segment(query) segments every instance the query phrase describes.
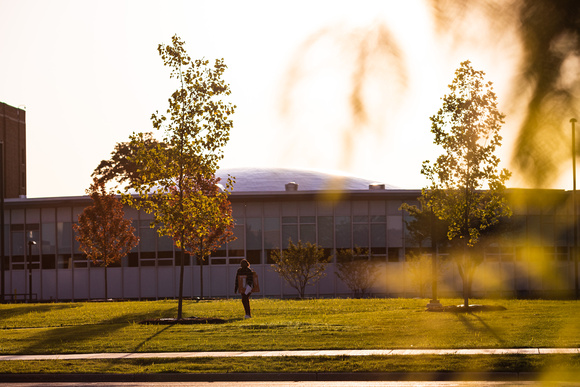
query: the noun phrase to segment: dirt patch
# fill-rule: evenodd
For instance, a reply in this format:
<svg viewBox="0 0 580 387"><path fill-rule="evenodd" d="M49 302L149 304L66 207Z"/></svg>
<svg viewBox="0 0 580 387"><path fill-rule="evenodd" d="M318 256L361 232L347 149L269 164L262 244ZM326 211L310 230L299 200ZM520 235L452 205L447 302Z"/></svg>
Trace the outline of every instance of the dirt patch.
<svg viewBox="0 0 580 387"><path fill-rule="evenodd" d="M192 317L181 318L183 319L171 318L167 318L153 319L145 320L138 323L148 325L167 325L180 324L184 325L199 324L221 324L226 323L226 320L215 318Z"/></svg>
<svg viewBox="0 0 580 387"><path fill-rule="evenodd" d="M475 304L471 305L467 308L463 305L443 306L439 308L428 308L427 311L432 312L441 312L462 313L485 312L488 311L499 311L506 310L506 308L502 306L494 305L481 305Z"/></svg>

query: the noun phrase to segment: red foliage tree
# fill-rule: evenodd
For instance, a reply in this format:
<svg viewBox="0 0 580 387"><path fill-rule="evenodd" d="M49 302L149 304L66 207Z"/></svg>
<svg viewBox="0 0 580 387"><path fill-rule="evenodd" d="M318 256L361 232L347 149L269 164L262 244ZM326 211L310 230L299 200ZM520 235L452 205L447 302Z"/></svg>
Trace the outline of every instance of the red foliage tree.
<svg viewBox="0 0 580 387"><path fill-rule="evenodd" d="M113 193L106 190L104 182L94 178L93 183L86 192L93 199L93 204L85 208L78 218L78 223L73 226L76 233L76 239L80 244L80 250L96 265L105 266L105 298L108 298L107 266L119 261L123 257L134 247L138 244L139 238L134 235L135 229L131 224L131 220L125 219L122 204Z"/></svg>

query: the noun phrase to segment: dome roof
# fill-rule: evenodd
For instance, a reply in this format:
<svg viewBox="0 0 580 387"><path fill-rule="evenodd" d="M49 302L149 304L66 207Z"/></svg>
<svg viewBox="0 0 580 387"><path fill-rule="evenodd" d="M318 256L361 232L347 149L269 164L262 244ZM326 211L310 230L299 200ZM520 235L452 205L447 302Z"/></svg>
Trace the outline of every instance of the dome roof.
<svg viewBox="0 0 580 387"><path fill-rule="evenodd" d="M236 178L232 192L267 192L286 191L286 185L290 183L296 183L295 189L302 191L335 190L369 190L369 186L378 184L372 180L345 175L340 175L317 171L286 168L265 168L250 167L246 168L226 168L218 170L216 175L221 178L223 183L229 175ZM385 189L394 189L394 186L383 184Z"/></svg>

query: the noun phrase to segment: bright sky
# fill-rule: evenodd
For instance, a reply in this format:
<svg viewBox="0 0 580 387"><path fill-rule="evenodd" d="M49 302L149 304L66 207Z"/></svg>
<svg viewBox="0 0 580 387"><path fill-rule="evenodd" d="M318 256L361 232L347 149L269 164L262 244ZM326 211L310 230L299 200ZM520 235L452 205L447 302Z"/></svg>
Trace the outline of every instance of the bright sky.
<svg viewBox="0 0 580 387"><path fill-rule="evenodd" d="M81 196L91 181L90 174L102 159L108 159L116 143L126 141L132 132L153 131L149 117L157 110L164 113L170 93L176 88L156 51L158 43L170 43L172 34L182 38L191 57L213 59L223 57L228 67L225 77L232 90L231 101L238 106L230 139L221 167L267 166L336 170L404 188L422 188L426 183L420 172L422 160L435 158L440 152L432 143L429 117L436 113L460 62L469 58L493 82L504 112L508 114L509 82L519 57L511 42L486 39L485 28L467 32L464 42L450 44L450 39L437 37L428 9L421 0L397 1L128 1L0 0L0 101L15 106L25 107L27 116L28 197ZM369 106L367 127L354 130L349 123L347 82L352 72L349 59L357 54L355 46L322 39L306 53L299 48L320 31L330 31L326 36L350 36L374 28L379 22L388 27L400 50L407 81L402 89L392 72L368 86ZM508 115L503 135L505 139L501 157L508 161L518 117ZM290 66L296 58L302 58L301 78L291 93L285 93ZM285 115L280 113L289 97L294 108ZM517 177L508 185L519 186Z"/></svg>

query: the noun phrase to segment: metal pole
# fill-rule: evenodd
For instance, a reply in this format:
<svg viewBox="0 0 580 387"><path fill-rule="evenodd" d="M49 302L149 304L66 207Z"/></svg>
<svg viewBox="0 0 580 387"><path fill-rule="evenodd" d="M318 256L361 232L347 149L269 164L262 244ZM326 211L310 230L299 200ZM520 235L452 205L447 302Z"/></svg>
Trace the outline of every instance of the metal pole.
<svg viewBox="0 0 580 387"><path fill-rule="evenodd" d="M37 244L36 243L36 242L32 240L28 240L28 279L29 301L31 304L32 300L32 246Z"/></svg>
<svg viewBox="0 0 580 387"><path fill-rule="evenodd" d="M437 295L437 243L435 235L435 217L433 212L431 209L431 237L432 259L432 300L429 302L433 304L439 303Z"/></svg>
<svg viewBox="0 0 580 387"><path fill-rule="evenodd" d="M436 220L432 207L430 210L430 223L432 258L432 298L427 306L428 309L434 310L438 310L442 308L442 305L438 299L437 294L437 278L438 274L437 265L437 248L436 225Z"/></svg>
<svg viewBox="0 0 580 387"><path fill-rule="evenodd" d="M577 121L574 117L570 121L572 125L572 154L573 176L573 193L572 197L573 203L573 234L573 251L572 253L574 261L575 289L575 296L577 300L579 296L578 262L577 254L578 236L578 227L577 210L576 187L576 153L575 124Z"/></svg>

